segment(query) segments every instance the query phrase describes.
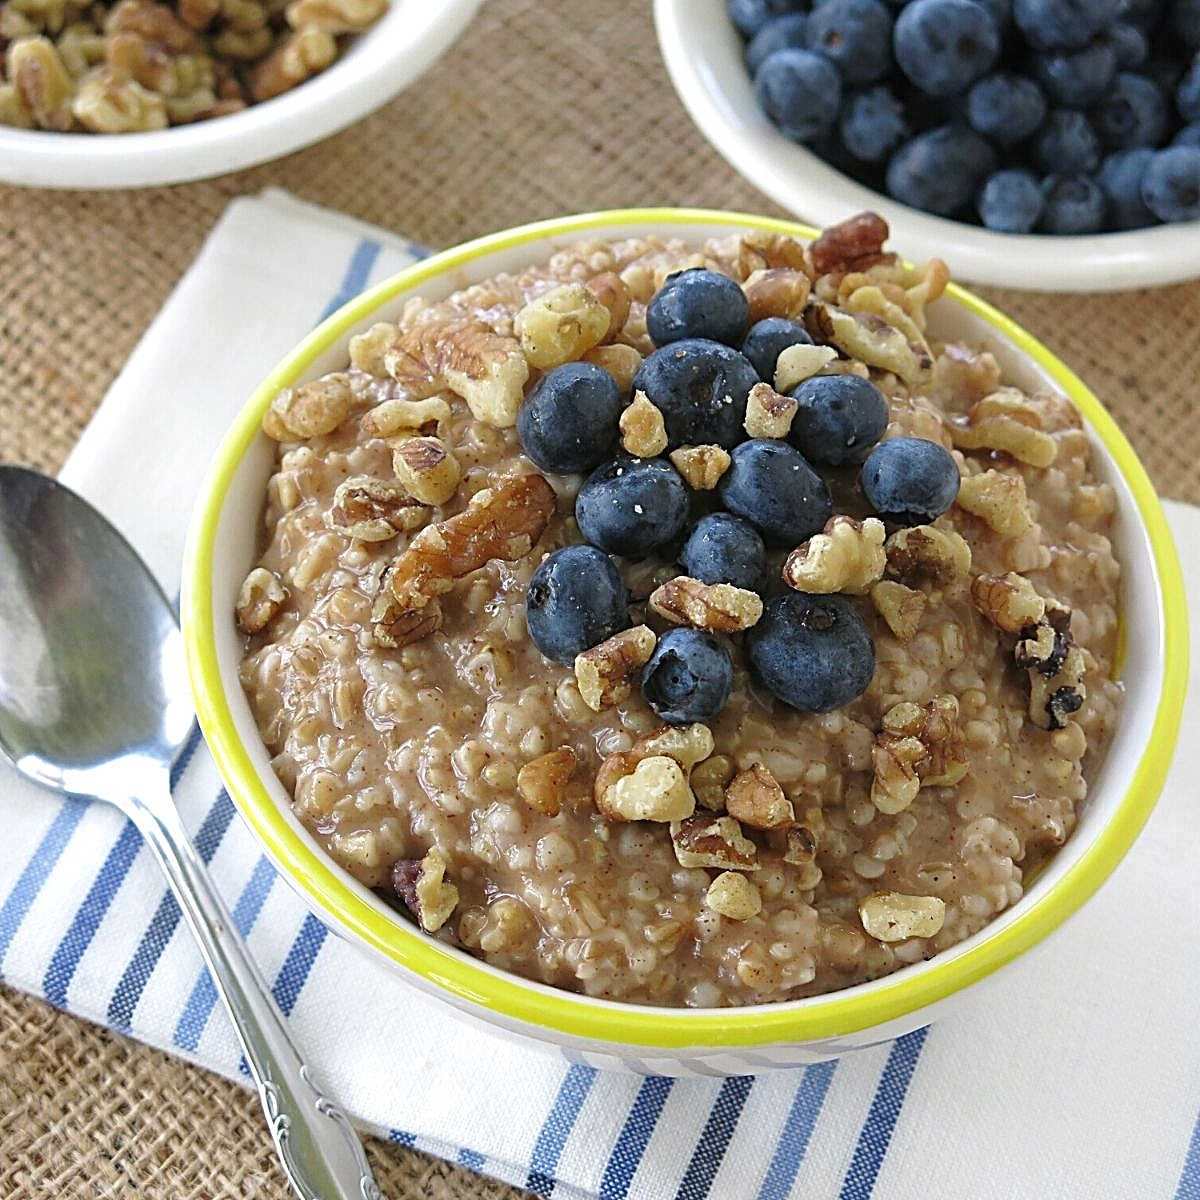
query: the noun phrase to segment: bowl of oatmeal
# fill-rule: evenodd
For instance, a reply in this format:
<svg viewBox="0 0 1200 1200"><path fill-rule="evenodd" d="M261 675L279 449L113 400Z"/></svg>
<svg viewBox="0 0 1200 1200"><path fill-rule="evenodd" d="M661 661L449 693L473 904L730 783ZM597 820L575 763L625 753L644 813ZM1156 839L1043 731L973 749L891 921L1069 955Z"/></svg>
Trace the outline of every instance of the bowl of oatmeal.
<svg viewBox="0 0 1200 1200"><path fill-rule="evenodd" d="M91 6L71 0L50 4L0 0L0 182L31 186L85 189L139 187L178 183L228 173L285 155L341 130L381 106L420 75L450 46L475 13L479 0L449 0L432 6L419 0L293 0L289 3L245 2L223 6L212 0L104 0Z"/></svg>
<svg viewBox="0 0 1200 1200"><path fill-rule="evenodd" d="M757 1070L827 1057L916 1029L1057 927L1114 869L1150 812L1169 762L1182 702L1186 631L1177 561L1152 485L1110 417L1076 377L1009 319L950 283L940 261L911 266L887 250L884 222L864 213L822 232L749 215L670 209L563 218L483 238L414 266L351 303L301 344L252 396L223 444L195 512L185 573L184 626L199 717L230 793L276 865L326 924L457 1010L604 1064L665 1072Z"/></svg>

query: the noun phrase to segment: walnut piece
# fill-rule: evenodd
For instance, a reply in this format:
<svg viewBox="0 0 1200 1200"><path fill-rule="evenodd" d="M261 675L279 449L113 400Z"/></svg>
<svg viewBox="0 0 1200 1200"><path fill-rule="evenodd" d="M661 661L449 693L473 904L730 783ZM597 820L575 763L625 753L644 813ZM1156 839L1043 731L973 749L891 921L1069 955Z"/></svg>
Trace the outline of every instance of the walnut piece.
<svg viewBox="0 0 1200 1200"><path fill-rule="evenodd" d="M737 820L728 816L717 817L702 814L671 824L672 841L677 861L685 868L713 868L746 871L755 871L761 869L757 859L757 847L753 841L745 837Z"/></svg>
<svg viewBox="0 0 1200 1200"><path fill-rule="evenodd" d="M749 391L744 426L751 438L770 438L781 439L787 436L798 408L798 401L793 397L781 394L767 383L758 383Z"/></svg>
<svg viewBox="0 0 1200 1200"><path fill-rule="evenodd" d="M805 246L792 236L760 230L755 230L742 236L739 241L737 253L737 270L741 278L746 278L757 269L784 267L808 272L808 262Z"/></svg>
<svg viewBox="0 0 1200 1200"><path fill-rule="evenodd" d="M386 11L388 0L292 0L285 10L287 22L292 28L315 27L336 35L358 32L373 24Z"/></svg>
<svg viewBox="0 0 1200 1200"><path fill-rule="evenodd" d="M956 448L967 450L993 450L1002 451L1021 461L1038 468L1048 468L1057 457L1057 444L1053 437L1042 430L1041 416L1023 393L1014 388L1003 388L975 402L964 420L948 420L947 425Z"/></svg>
<svg viewBox="0 0 1200 1200"><path fill-rule="evenodd" d="M642 355L633 347L618 343L594 347L582 356L582 361L588 362L608 372L615 380L622 395L628 394L632 386L633 380L642 362Z"/></svg>
<svg viewBox="0 0 1200 1200"><path fill-rule="evenodd" d="M721 446L713 444L680 447L670 453L669 459L692 490L703 491L713 490L731 464L731 457Z"/></svg>
<svg viewBox="0 0 1200 1200"><path fill-rule="evenodd" d="M760 829L773 829L788 826L795 821L793 806L770 771L762 765L756 764L747 770L740 772L731 782L726 793L726 811L743 824Z"/></svg>
<svg viewBox="0 0 1200 1200"><path fill-rule="evenodd" d="M879 942L898 942L914 937L928 938L938 933L944 924L945 914L945 902L937 897L888 892L871 894L859 903L859 912L864 930Z"/></svg>
<svg viewBox="0 0 1200 1200"><path fill-rule="evenodd" d="M647 625L640 625L621 632L577 656L574 661L574 671L581 697L590 708L597 712L621 702L630 696L638 674L652 655L656 642L655 634Z"/></svg>
<svg viewBox="0 0 1200 1200"><path fill-rule="evenodd" d="M301 440L325 435L333 432L348 417L358 402L349 374L339 371L291 388L282 389L273 399L263 419L262 428L268 436L278 441Z"/></svg>
<svg viewBox="0 0 1200 1200"><path fill-rule="evenodd" d="M786 846L783 856L783 861L791 865L806 866L815 860L818 847L818 837L816 831L806 824L796 824L787 829Z"/></svg>
<svg viewBox="0 0 1200 1200"><path fill-rule="evenodd" d="M372 636L376 645L389 649L398 649L417 641L441 629L444 615L439 600L431 599L421 609L407 609L396 601L388 585L389 575L385 575L382 588L373 605L372 612Z"/></svg>
<svg viewBox="0 0 1200 1200"><path fill-rule="evenodd" d="M874 778L870 797L877 809L885 814L895 814L910 806L922 786L951 787L962 781L967 771L965 744L958 724L959 706L954 696L940 695L922 706L906 701L894 706L883 716L882 729L873 748Z"/></svg>
<svg viewBox="0 0 1200 1200"><path fill-rule="evenodd" d="M863 270L877 261L890 234L886 221L875 212L865 211L825 229L809 248L813 269L819 275Z"/></svg>
<svg viewBox="0 0 1200 1200"><path fill-rule="evenodd" d="M833 347L804 344L798 344L785 348L778 356L774 372L774 388L781 393L789 393L803 381L822 372L838 358L837 351Z"/></svg>
<svg viewBox="0 0 1200 1200"><path fill-rule="evenodd" d="M452 914L459 901L459 890L444 878L448 864L442 852L432 847L421 860L400 860L394 865L392 878L393 888L426 932L433 933L442 927Z"/></svg>
<svg viewBox="0 0 1200 1200"><path fill-rule="evenodd" d="M634 743L631 752L638 759L653 755L665 755L673 759L687 772L710 756L714 747L713 735L708 727L700 722L684 726L663 726L639 739Z"/></svg>
<svg viewBox="0 0 1200 1200"><path fill-rule="evenodd" d="M604 272L588 280L585 287L609 313L609 324L600 341L609 343L621 333L629 317L632 297L627 286L619 276L611 272Z"/></svg>
<svg viewBox="0 0 1200 1200"><path fill-rule="evenodd" d="M638 761L630 773L621 777L604 789L597 799L597 807L607 819L620 822L646 820L660 822L679 821L691 816L695 808L695 800L683 768L674 759L664 755L652 755Z"/></svg>
<svg viewBox="0 0 1200 1200"><path fill-rule="evenodd" d="M332 33L316 26L305 26L293 32L273 51L250 71L249 84L251 94L255 101L269 100L293 88L330 65L337 56L337 43ZM270 34L266 42L270 45Z"/></svg>
<svg viewBox="0 0 1200 1200"><path fill-rule="evenodd" d="M882 370L892 372L910 386L924 385L931 376L932 358L925 344L911 344L904 333L873 313L852 313L820 302L810 305L806 312L806 327L815 340L835 346L850 358Z"/></svg>
<svg viewBox="0 0 1200 1200"><path fill-rule="evenodd" d="M362 429L371 437L389 438L401 435L411 435L419 431L435 431L451 419L450 404L442 396L431 396L421 399L393 398L385 401L367 412L362 419Z"/></svg>
<svg viewBox="0 0 1200 1200"><path fill-rule="evenodd" d="M727 633L741 631L751 627L761 618L763 610L762 600L756 593L727 584L707 584L687 576L677 576L657 588L649 598L650 609L675 624L687 624L705 631Z"/></svg>
<svg viewBox="0 0 1200 1200"><path fill-rule="evenodd" d="M1071 610L1057 601L1045 601L1045 616L1040 622L1024 630L1014 649L1014 658L1018 665L1027 669L1030 686L1029 714L1031 721L1042 729L1057 730L1065 727L1069 716L1081 708L1087 694L1084 680L1087 665L1084 653L1073 641L1070 628Z"/></svg>
<svg viewBox="0 0 1200 1200"><path fill-rule="evenodd" d="M337 487L327 519L331 527L344 530L348 535L361 541L374 542L388 540L402 531L413 531L428 519L429 509L411 496L399 481L381 480L365 474L347 478Z"/></svg>
<svg viewBox="0 0 1200 1200"><path fill-rule="evenodd" d="M801 317L809 298L811 282L807 274L800 270L785 268L766 268L753 271L742 284L749 306L749 319L752 324L768 317L795 319Z"/></svg>
<svg viewBox="0 0 1200 1200"><path fill-rule="evenodd" d="M887 575L910 585L924 581L940 587L948 587L968 578L971 565L971 550L966 541L956 532L931 525L922 525L900 529L886 541Z"/></svg>
<svg viewBox="0 0 1200 1200"><path fill-rule="evenodd" d="M564 788L576 769L578 758L573 748L565 746L535 758L520 769L517 778L517 787L520 794L529 806L539 812L552 817L560 812Z"/></svg>
<svg viewBox="0 0 1200 1200"><path fill-rule="evenodd" d="M72 106L75 84L53 43L43 35L16 39L7 49L7 78L14 88L22 109L29 114L33 124L42 129L68 132L74 125Z"/></svg>
<svg viewBox="0 0 1200 1200"><path fill-rule="evenodd" d="M526 359L530 365L545 370L576 360L603 340L608 334L613 313L584 285L579 283L566 283L550 289L530 301L515 316L514 327Z"/></svg>
<svg viewBox="0 0 1200 1200"><path fill-rule="evenodd" d="M894 581L882 580L871 588L870 594L872 602L896 638L901 641L908 641L916 634L929 600L925 593Z"/></svg>
<svg viewBox="0 0 1200 1200"><path fill-rule="evenodd" d="M884 524L876 518L868 518L861 523L847 516L833 516L826 524L822 533L813 536L790 553L783 566L783 581L797 591L820 594L843 592L856 595L865 594L883 575L887 562Z"/></svg>
<svg viewBox="0 0 1200 1200"><path fill-rule="evenodd" d="M397 478L420 503L436 506L444 504L455 494L461 479L461 468L453 452L438 437L413 437L400 442L393 451L393 465Z"/></svg>
<svg viewBox="0 0 1200 1200"><path fill-rule="evenodd" d="M236 606L236 614L239 627L244 633L255 634L264 629L280 610L287 597L286 591L280 579L275 573L264 567L257 567L249 572L241 587Z"/></svg>
<svg viewBox="0 0 1200 1200"><path fill-rule="evenodd" d="M982 573L974 577L971 584L971 598L974 605L989 621L1004 632L1019 633L1026 627L1039 623L1045 614L1045 602L1028 579L1018 574L1011 572L1003 576Z"/></svg>
<svg viewBox="0 0 1200 1200"><path fill-rule="evenodd" d="M726 789L734 777L735 767L731 758L723 754L710 756L695 766L691 773L690 782L699 805L713 812L720 813L725 811L725 799Z"/></svg>
<svg viewBox="0 0 1200 1200"><path fill-rule="evenodd" d="M1031 529L1034 523L1029 507L1024 478L1019 475L990 469L982 473L963 477L956 502L960 507L978 517L1003 538L1019 537Z"/></svg>
<svg viewBox="0 0 1200 1200"><path fill-rule="evenodd" d="M729 919L739 921L749 920L762 911L762 901L758 888L744 875L731 871L724 871L710 883L706 896L706 903L712 910Z"/></svg>
<svg viewBox="0 0 1200 1200"><path fill-rule="evenodd" d="M82 126L95 133L130 133L165 129L169 123L166 105L162 97L133 79L125 77L109 67L102 67L91 72L81 80L72 105L73 114Z"/></svg>
<svg viewBox="0 0 1200 1200"><path fill-rule="evenodd" d="M663 414L649 399L644 392L639 390L635 393L633 401L624 409L619 419L622 446L628 454L642 458L650 458L660 454L666 449L668 441Z"/></svg>

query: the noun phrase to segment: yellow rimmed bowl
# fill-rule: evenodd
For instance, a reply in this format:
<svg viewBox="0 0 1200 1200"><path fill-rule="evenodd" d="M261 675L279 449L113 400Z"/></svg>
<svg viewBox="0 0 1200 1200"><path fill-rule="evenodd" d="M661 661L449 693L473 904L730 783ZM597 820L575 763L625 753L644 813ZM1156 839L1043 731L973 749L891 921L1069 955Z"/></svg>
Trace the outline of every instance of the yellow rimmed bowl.
<svg viewBox="0 0 1200 1200"><path fill-rule="evenodd" d="M974 936L930 960L843 991L793 1002L720 1010L668 1009L586 998L512 975L421 934L332 861L292 813L288 795L274 774L237 676L242 647L232 614L240 583L253 563L273 448L258 426L275 392L345 365L349 338L377 320L394 319L414 294L433 300L502 271L518 269L582 238L671 235L694 239L754 228L812 237L816 231L791 223L748 215L685 209L650 209L574 216L525 226L467 243L410 267L338 310L283 360L247 401L216 456L194 512L185 565L182 611L190 674L199 720L229 793L270 859L319 919L412 985L497 1028L530 1038L593 1065L667 1074L739 1074L815 1061L901 1036L942 1015L971 989L1045 938L1094 893L1129 849L1157 800L1176 742L1187 674L1187 613L1178 562L1163 512L1145 471L1112 418L1079 379L1029 334L976 297L956 287L929 312L933 336L984 345L998 357L1008 380L1026 389L1053 388L1072 398L1090 431L1098 472L1116 491L1115 549L1123 568L1122 612L1137 614L1136 636L1129 636L1121 674L1127 693L1124 715L1073 835L1018 903Z"/></svg>

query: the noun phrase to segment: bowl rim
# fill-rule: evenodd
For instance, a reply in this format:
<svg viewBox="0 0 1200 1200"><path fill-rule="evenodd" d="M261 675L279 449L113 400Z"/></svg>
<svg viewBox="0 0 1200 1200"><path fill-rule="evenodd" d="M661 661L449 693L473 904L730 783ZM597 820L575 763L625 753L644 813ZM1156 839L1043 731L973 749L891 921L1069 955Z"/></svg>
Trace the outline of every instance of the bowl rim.
<svg viewBox="0 0 1200 1200"><path fill-rule="evenodd" d="M1151 734L1113 814L1063 877L1009 924L957 956L930 959L919 973L895 972L863 991L854 987L794 1002L719 1009L663 1008L590 998L531 981L457 954L394 917L383 915L360 897L330 858L291 825L263 784L238 734L222 680L216 645L213 590L216 541L226 495L260 429L262 413L278 390L293 383L310 364L388 300L483 256L547 238L627 225L726 225L813 238L817 231L793 222L748 214L684 208L649 208L590 213L536 222L476 239L416 263L369 289L325 320L272 370L241 409L215 456L194 508L183 572L182 619L188 667L198 718L221 775L245 820L309 906L369 948L459 1000L510 1020L587 1040L655 1048L751 1046L823 1039L849 1034L902 1017L972 985L1042 940L1085 902L1113 871L1146 822L1162 787L1178 735L1187 676L1187 611L1180 566L1163 510L1146 472L1112 417L1073 372L1013 321L964 289L951 285L947 295L998 330L1053 377L1103 443L1131 491L1152 552L1161 603L1164 639L1173 650L1165 659Z"/></svg>

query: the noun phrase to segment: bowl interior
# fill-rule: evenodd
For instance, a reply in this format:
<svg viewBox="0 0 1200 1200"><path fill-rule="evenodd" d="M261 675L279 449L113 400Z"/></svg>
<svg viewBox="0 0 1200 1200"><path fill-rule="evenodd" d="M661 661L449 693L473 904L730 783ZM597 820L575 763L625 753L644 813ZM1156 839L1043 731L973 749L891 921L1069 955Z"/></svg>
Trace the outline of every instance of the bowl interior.
<svg viewBox="0 0 1200 1200"><path fill-rule="evenodd" d="M274 774L237 676L242 646L232 618L238 588L254 560L264 490L273 465L273 445L257 428L262 412L279 385L306 380L345 364L349 337L375 321L397 317L409 295L436 299L500 271L517 269L581 238L655 233L697 239L755 225L796 231L796 227L737 215L680 213L616 219L611 213L532 227L438 256L381 285L325 324L285 362L249 402L223 448L194 520L186 579L185 618L198 711L230 791L274 861L327 923L452 994L503 1012L524 1005L535 1021L574 1031L583 1013L590 1029L614 1040L663 1044L756 1043L851 1032L907 1012L975 981L1043 937L1091 894L1124 854L1154 803L1173 745L1178 703L1163 698L1183 690L1164 651L1169 616L1173 635L1184 629L1177 569L1161 509L1132 451L1105 411L1074 376L1002 316L963 292L931 306L931 334L940 339L960 339L993 351L1008 380L1027 390L1050 388L1071 394L1091 428L1097 471L1117 492L1116 552L1122 564L1122 612L1136 615L1136 636L1128 637L1122 675L1127 691L1125 713L1074 834L1019 902L976 935L932 959L877 981L824 996L744 1010L670 1010L584 999L509 975L419 934L327 857L292 813L288 795Z"/></svg>
<svg viewBox="0 0 1200 1200"><path fill-rule="evenodd" d="M1195 222L1092 236L1007 235L928 214L896 202L837 171L806 148L787 139L762 115L744 62L742 43L725 12L725 0L654 0L659 41L674 86L697 126L725 159L758 188L799 217L823 226L842 219L850 212L874 208L890 222L897 243L913 258L946 258L955 277L995 285L1055 291L1105 291L1168 283L1200 276L1200 225Z"/></svg>

